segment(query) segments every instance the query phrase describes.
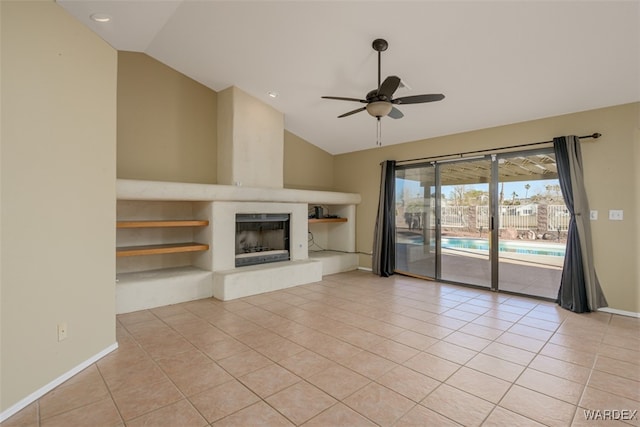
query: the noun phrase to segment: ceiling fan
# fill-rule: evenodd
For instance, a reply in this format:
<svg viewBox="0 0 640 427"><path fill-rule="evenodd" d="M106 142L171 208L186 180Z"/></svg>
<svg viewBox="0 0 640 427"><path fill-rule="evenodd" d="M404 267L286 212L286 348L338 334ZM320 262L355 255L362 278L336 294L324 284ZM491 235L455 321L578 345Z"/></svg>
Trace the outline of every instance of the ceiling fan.
<svg viewBox="0 0 640 427"><path fill-rule="evenodd" d="M387 41L383 39L375 39L372 44L373 49L378 52L378 84L377 88L369 91L364 99L330 96L321 96L324 99L342 100L363 103L367 105L338 116L338 118L346 117L360 112L365 110L379 121L381 117L388 116L394 119L399 119L405 115L393 105L425 103L439 101L446 97L442 94L429 94L417 95L393 98L393 95L401 83L401 79L396 76L388 76L385 80L381 82L381 52L386 51L388 47Z"/></svg>

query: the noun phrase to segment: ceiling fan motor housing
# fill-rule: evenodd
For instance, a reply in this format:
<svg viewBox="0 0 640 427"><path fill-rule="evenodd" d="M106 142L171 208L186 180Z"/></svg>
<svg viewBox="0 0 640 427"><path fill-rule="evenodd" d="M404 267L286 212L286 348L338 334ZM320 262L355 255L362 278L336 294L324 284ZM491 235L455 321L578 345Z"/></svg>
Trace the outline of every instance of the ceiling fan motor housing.
<svg viewBox="0 0 640 427"><path fill-rule="evenodd" d="M366 96L366 100L371 102L372 101L376 99L378 94L378 89L374 89L369 92L368 92Z"/></svg>

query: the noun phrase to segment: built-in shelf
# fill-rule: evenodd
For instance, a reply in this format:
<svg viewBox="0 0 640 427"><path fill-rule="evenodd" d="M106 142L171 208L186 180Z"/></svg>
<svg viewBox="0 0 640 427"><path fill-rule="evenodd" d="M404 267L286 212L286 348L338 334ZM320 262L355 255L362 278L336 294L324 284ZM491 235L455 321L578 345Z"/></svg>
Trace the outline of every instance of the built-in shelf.
<svg viewBox="0 0 640 427"><path fill-rule="evenodd" d="M202 227L210 225L208 220L145 220L143 221L117 221L117 229L134 228L152 228L175 227Z"/></svg>
<svg viewBox="0 0 640 427"><path fill-rule="evenodd" d="M210 245L192 242L186 243L163 244L153 245L136 246L118 247L116 249L116 256L119 257L135 256L179 253L190 252L205 251L209 249Z"/></svg>
<svg viewBox="0 0 640 427"><path fill-rule="evenodd" d="M347 218L311 218L308 220L309 224L318 223L334 223L347 222Z"/></svg>
<svg viewBox="0 0 640 427"><path fill-rule="evenodd" d="M253 188L246 186L181 183L118 179L116 183L117 207L116 232L116 313L121 314L199 299L212 297L217 286L228 284L233 294L218 297L230 299L297 285L321 281L323 274L332 274L357 268L358 255L354 254L355 246L356 205L361 202L360 194L290 189ZM297 212L303 235L291 250L292 254L300 249L298 258L278 263L235 269L233 251L219 250L233 240L235 213L228 218L230 210L238 208L245 212L266 212L270 213ZM335 254L325 251L308 255L305 246L307 229L311 229L323 248L336 249ZM325 206L324 214L341 217L312 219L306 223L309 206ZM213 238L214 234L225 243L220 244ZM173 242L204 242L200 243L177 243Z"/></svg>

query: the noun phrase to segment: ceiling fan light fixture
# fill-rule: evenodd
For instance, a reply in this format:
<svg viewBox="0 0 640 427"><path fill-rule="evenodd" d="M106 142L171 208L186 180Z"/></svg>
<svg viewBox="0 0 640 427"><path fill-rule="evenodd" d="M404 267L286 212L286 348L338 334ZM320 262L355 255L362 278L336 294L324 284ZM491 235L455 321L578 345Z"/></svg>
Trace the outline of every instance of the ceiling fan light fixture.
<svg viewBox="0 0 640 427"><path fill-rule="evenodd" d="M366 109L369 114L374 117L382 117L387 115L392 111L393 106L390 102L384 101L375 101L367 104Z"/></svg>

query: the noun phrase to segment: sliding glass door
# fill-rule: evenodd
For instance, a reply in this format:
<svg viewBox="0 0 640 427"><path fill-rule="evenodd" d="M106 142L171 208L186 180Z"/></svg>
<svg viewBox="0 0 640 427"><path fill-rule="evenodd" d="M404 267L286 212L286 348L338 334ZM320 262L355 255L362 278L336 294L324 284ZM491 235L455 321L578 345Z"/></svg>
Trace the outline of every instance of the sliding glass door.
<svg viewBox="0 0 640 427"><path fill-rule="evenodd" d="M492 278L491 274L490 227L490 199L491 159L478 159L443 163L438 165L440 184L440 214L441 280L462 283L491 288Z"/></svg>
<svg viewBox="0 0 640 427"><path fill-rule="evenodd" d="M562 271L567 228L569 216L560 192L554 155L552 149L544 149L448 161L435 162L398 167L396 173L396 271L404 274L549 298L556 298Z"/></svg>
<svg viewBox="0 0 640 427"><path fill-rule="evenodd" d="M436 205L436 196L435 167L431 164L398 168L396 173L396 270L402 273L421 277L436 278Z"/></svg>
<svg viewBox="0 0 640 427"><path fill-rule="evenodd" d="M506 291L556 299L563 267L569 215L560 190L554 153L550 149L520 153L511 153L498 156L499 248L498 254L499 288Z"/></svg>

